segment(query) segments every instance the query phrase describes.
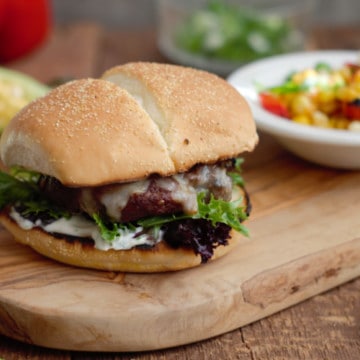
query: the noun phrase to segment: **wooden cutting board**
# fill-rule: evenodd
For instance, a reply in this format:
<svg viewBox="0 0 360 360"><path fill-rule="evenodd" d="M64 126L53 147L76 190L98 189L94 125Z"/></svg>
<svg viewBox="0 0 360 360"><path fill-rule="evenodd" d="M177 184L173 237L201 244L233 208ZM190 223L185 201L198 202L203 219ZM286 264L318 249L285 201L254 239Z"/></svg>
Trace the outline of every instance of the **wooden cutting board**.
<svg viewBox="0 0 360 360"><path fill-rule="evenodd" d="M224 333L255 321L347 281L360 275L360 223L358 219L360 199L360 173L326 169L310 165L282 152L267 151L265 141L255 153L247 159L245 176L254 206L251 220L247 224L252 236L224 258L194 269L173 273L146 275L94 271L74 268L53 262L14 242L4 230L0 230L0 333L25 342L53 348L89 351L136 351L164 348L197 341Z"/></svg>

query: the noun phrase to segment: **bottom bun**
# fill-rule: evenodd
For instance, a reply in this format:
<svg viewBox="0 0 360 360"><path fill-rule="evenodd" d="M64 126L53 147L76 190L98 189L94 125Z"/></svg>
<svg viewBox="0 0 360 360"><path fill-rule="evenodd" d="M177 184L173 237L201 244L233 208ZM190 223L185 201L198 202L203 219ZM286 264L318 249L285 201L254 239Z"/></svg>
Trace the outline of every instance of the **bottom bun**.
<svg viewBox="0 0 360 360"><path fill-rule="evenodd" d="M79 240L68 240L55 237L48 233L40 229L25 230L19 227L5 212L0 215L0 221L3 225L14 237L16 241L25 245L29 246L39 253L47 257L69 265L100 270L129 272L146 273L160 272L180 270L197 266L201 264L201 257L195 254L191 249L181 248L175 249L169 246L166 242L162 241L155 246L149 249L135 248L128 250L109 250L105 251L99 250L94 247ZM221 257L234 248L239 242L240 237L231 232L231 237L227 246L219 246L214 250L214 254L211 260Z"/></svg>

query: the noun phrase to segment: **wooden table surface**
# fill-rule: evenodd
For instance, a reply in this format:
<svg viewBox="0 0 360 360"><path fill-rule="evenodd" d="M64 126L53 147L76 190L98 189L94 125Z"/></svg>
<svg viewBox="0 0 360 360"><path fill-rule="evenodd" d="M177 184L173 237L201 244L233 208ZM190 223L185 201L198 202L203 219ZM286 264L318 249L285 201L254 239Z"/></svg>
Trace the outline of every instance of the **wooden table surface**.
<svg viewBox="0 0 360 360"><path fill-rule="evenodd" d="M8 360L19 359L142 359L247 359L251 360L298 359L360 359L360 278L257 322L226 334L201 342L175 348L143 353L85 353L47 349L22 343L0 336L0 359ZM83 23L55 29L46 43L39 49L26 58L9 66L24 72L44 82L49 82L60 78L64 79L88 77L97 77L106 69L114 65L134 60L157 61L166 61L157 50L155 32L151 29L134 31L114 30L109 31L90 23ZM310 43L313 48L322 49L336 48L341 49L360 49L360 27L344 27L340 28L314 29ZM261 142L255 153L247 157L246 166L249 170L261 162L270 162L274 159L290 156L273 141L261 133Z"/></svg>

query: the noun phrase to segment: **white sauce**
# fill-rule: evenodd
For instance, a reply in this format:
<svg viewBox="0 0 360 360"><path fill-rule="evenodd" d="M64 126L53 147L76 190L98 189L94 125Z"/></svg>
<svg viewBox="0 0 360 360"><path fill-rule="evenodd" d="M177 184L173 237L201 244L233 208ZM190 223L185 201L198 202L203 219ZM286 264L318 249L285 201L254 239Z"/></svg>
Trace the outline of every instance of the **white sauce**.
<svg viewBox="0 0 360 360"><path fill-rule="evenodd" d="M49 233L56 233L79 237L90 238L94 240L95 246L96 249L105 251L110 249L119 250L127 250L139 245L154 245L162 239L162 235L161 231L156 239L145 234L135 237L138 233L142 231L142 227L138 227L134 230L119 230L119 233L111 243L103 239L96 224L78 215L73 216L69 219L63 218L56 220L49 224L43 224L41 220L38 220L34 223L31 221L22 217L13 207L9 215L22 229L27 230L38 227Z"/></svg>

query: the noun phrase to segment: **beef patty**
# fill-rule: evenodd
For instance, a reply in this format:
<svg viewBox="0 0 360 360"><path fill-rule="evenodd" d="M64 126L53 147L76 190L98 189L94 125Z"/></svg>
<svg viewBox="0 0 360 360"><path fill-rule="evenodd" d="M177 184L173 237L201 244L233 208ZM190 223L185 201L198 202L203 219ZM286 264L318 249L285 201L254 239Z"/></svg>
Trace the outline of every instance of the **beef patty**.
<svg viewBox="0 0 360 360"><path fill-rule="evenodd" d="M212 194L217 199L230 200L232 195L232 181L227 171L232 162L227 161L219 164L211 165L197 165L188 172L164 178L155 175L147 179L129 183L120 183L94 187L72 188L63 186L59 181L52 177L42 176L39 181L39 185L46 197L56 204L73 212L85 212L91 216L96 212L116 221L126 222L135 221L143 217L178 213L193 214L197 212L197 194L204 190L208 195Z"/></svg>

